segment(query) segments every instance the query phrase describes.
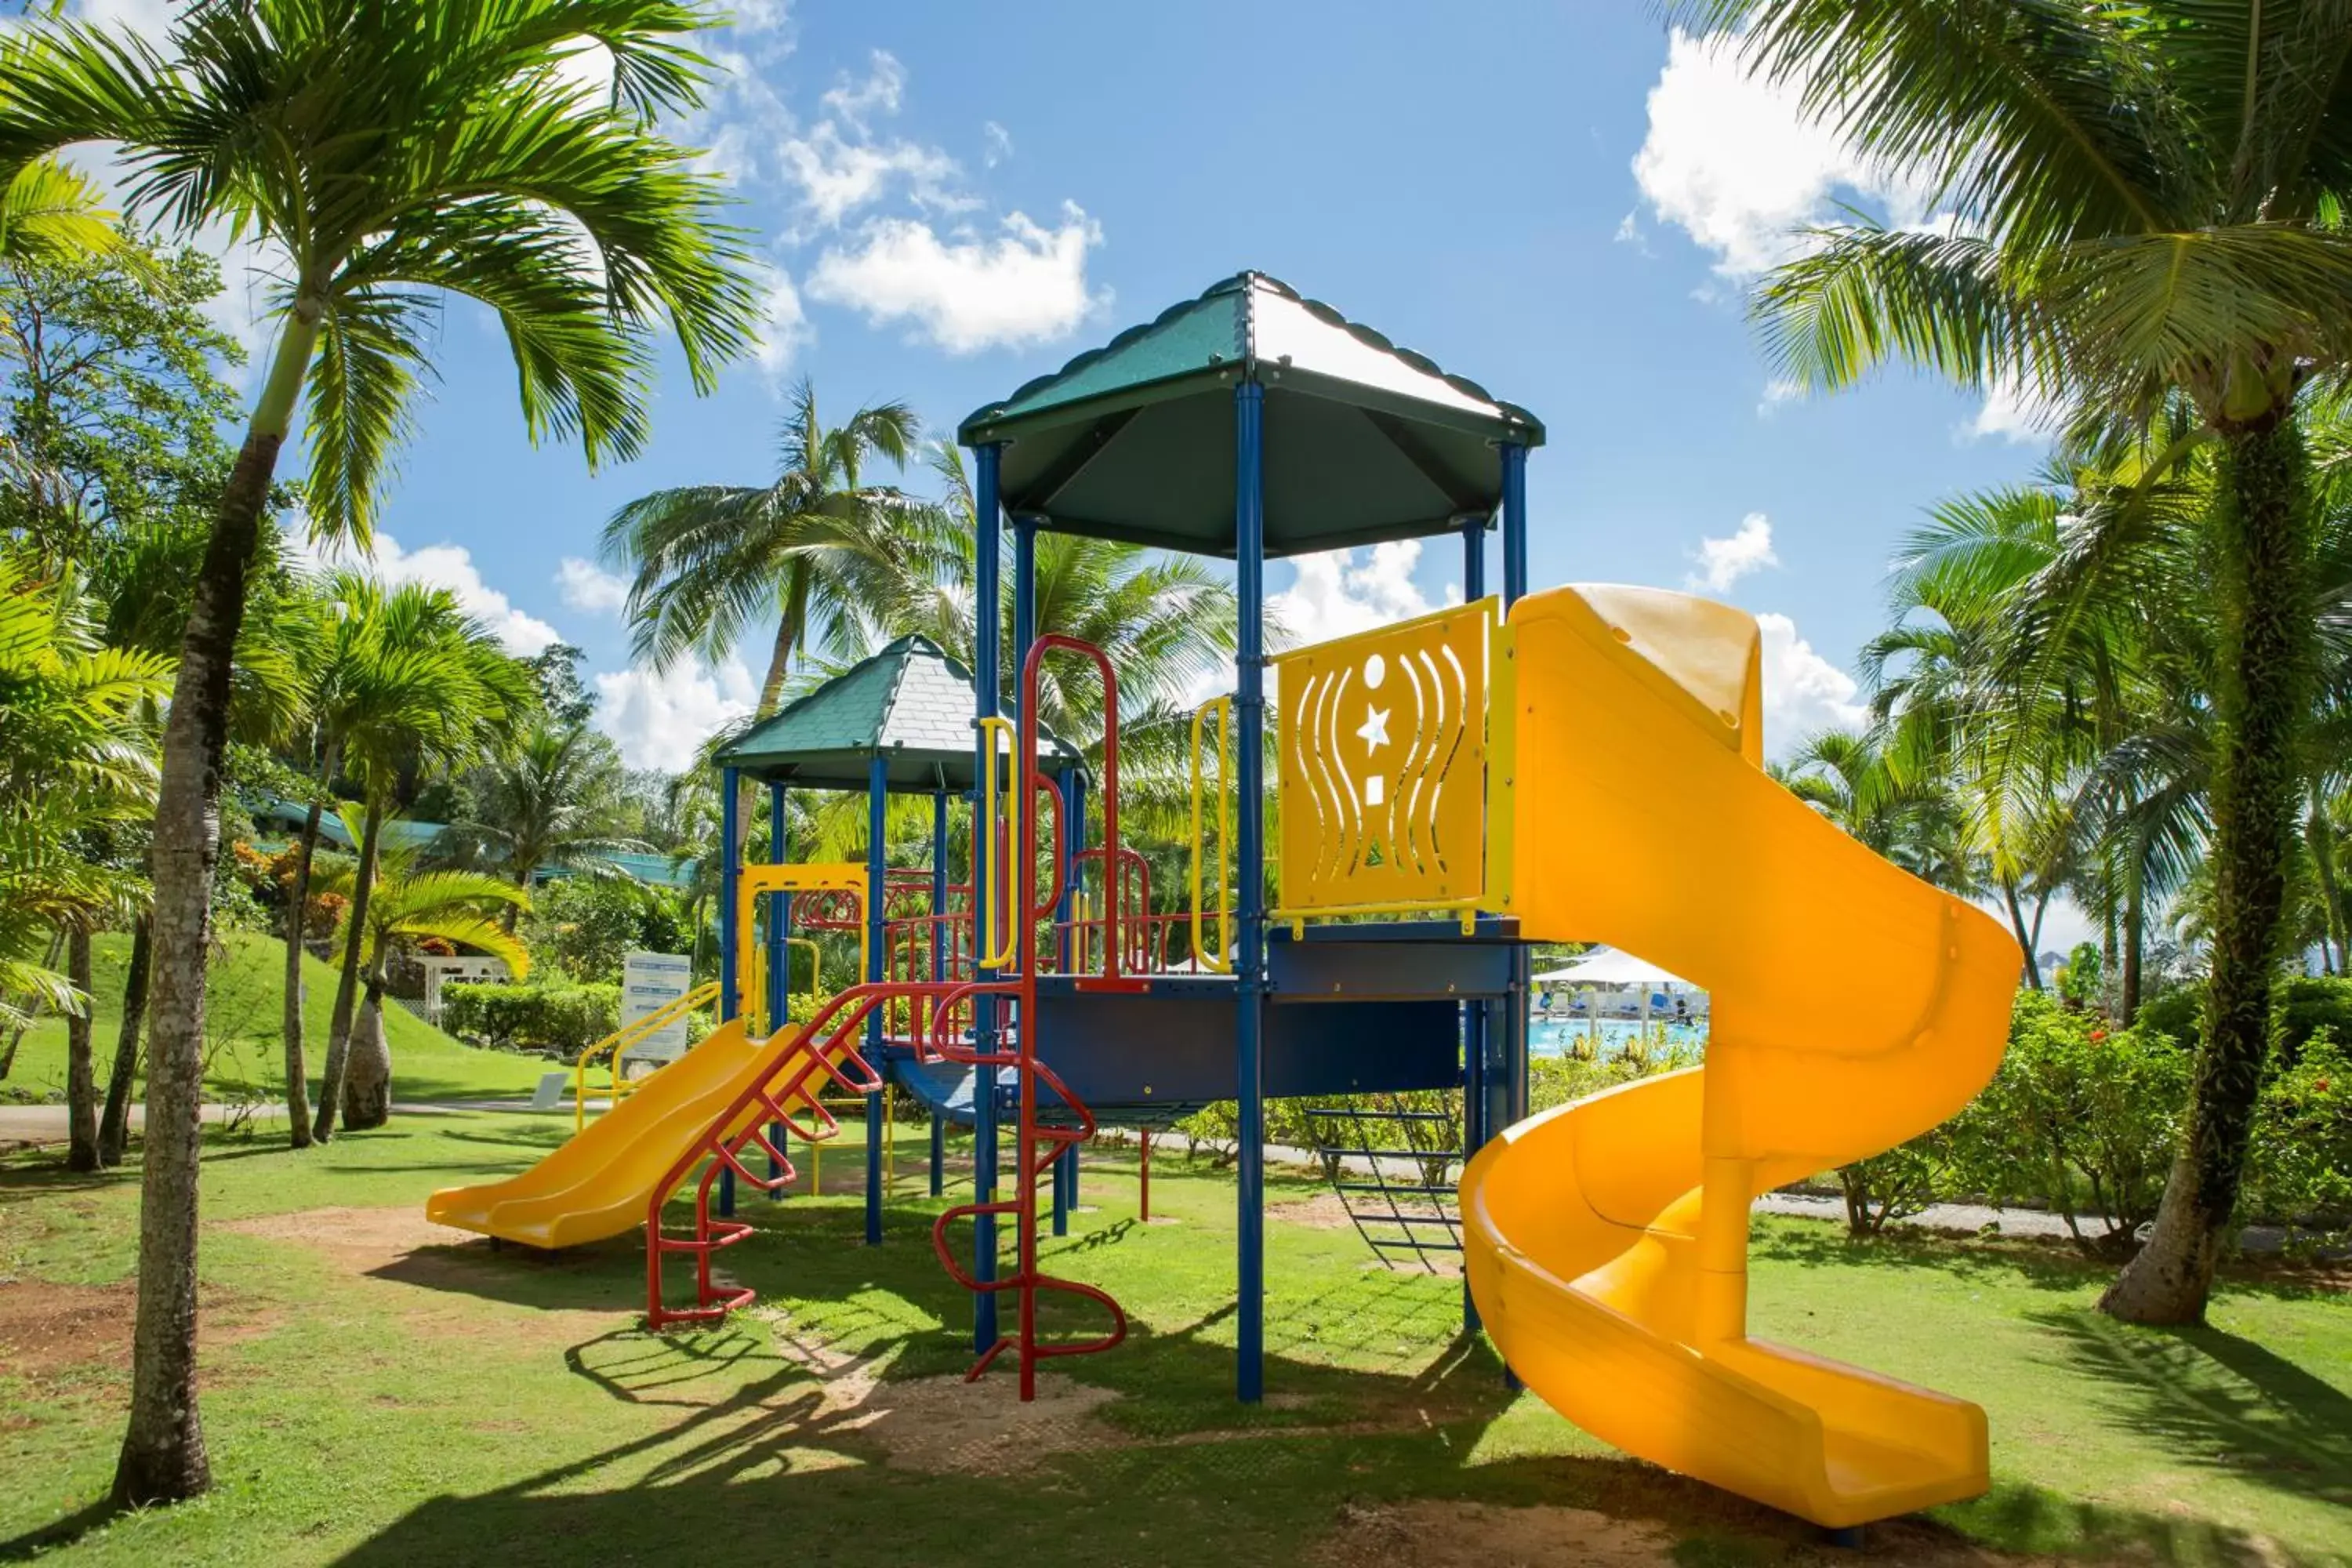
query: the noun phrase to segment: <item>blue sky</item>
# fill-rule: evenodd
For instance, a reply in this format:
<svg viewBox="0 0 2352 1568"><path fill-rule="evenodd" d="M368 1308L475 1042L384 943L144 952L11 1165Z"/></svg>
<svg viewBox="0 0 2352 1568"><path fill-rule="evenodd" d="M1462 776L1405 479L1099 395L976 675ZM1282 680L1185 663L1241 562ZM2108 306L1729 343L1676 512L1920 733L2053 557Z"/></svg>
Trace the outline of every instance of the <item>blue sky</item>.
<svg viewBox="0 0 2352 1568"><path fill-rule="evenodd" d="M774 270L768 350L698 400L675 364L661 384L653 447L640 461L590 477L576 448L528 446L502 342L480 311L453 306L442 325L439 386L424 407L383 522L385 569L454 583L524 647L556 633L585 648L604 691L604 720L637 764L676 764L706 728L746 701L765 643L719 670L632 671L614 583L588 566L604 518L646 489L688 481L761 482L771 471L782 384L806 372L834 417L869 399L905 397L936 427L1241 268L1265 269L1543 416L1551 440L1531 464L1532 579L1699 585L1764 616L1770 658L1769 738L1773 749L1853 711L1852 654L1879 623L1886 557L1936 497L2028 472L2042 449L2001 403L1898 374L1840 397L1802 401L1778 388L1739 306L1744 282L1791 247L1790 228L1856 199L1914 220L1921 204L1643 7L1507 4L864 5L755 0L713 44L728 68L709 113L680 128L730 179ZM1295 624L1310 636L1384 619L1440 599L1460 571L1455 546L1274 567ZM91 0L91 14L142 17L163 0Z"/></svg>

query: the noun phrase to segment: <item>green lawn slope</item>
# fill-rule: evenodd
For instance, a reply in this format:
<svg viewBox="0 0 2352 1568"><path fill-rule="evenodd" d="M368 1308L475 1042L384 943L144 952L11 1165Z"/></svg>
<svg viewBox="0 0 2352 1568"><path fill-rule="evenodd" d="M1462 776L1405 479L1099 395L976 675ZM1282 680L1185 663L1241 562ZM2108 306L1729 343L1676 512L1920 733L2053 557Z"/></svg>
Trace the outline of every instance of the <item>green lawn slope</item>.
<svg viewBox="0 0 2352 1568"><path fill-rule="evenodd" d="M207 988L207 1095L215 1100L258 1098L274 1102L282 1097L283 1056L280 1023L283 953L281 942L257 932L227 932L224 954L212 964ZM386 1005L386 1025L393 1058L395 1097L405 1101L527 1094L552 1064L541 1058L472 1047L423 1022L395 1005ZM28 1030L0 1092L14 1089L38 1097L62 1094L66 1074L65 1021L46 1017ZM102 1083L113 1057L130 940L110 933L95 939L93 957L98 1072ZM332 966L306 954L304 964L307 1058L313 1086L324 1058L337 977Z"/></svg>

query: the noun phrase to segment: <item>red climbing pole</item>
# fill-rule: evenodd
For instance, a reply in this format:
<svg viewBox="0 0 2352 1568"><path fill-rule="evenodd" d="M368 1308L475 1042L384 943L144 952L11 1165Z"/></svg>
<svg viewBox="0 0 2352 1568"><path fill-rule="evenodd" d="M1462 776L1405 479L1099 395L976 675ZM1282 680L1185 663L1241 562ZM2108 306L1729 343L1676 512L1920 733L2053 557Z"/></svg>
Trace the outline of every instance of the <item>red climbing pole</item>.
<svg viewBox="0 0 2352 1568"><path fill-rule="evenodd" d="M940 1215L932 1230L934 1248L947 1272L968 1290L1017 1294L1017 1333L1001 1337L980 1356L966 1376L975 1380L1009 1347L1018 1353L1020 1398L1034 1399L1036 1364L1046 1358L1107 1352L1123 1342L1128 1328L1124 1312L1113 1298L1097 1287L1045 1274L1038 1260L1039 1183L1066 1149L1093 1138L1097 1125L1090 1111L1036 1053L1037 983L1045 961L1039 921L1049 918L1053 900L1038 898L1038 788L1045 779L1036 773L1038 675L1043 658L1055 648L1066 649L1093 659L1102 677L1105 708L1103 811L1105 863L1119 865L1117 693L1114 671L1102 650L1075 638L1049 633L1034 641L1024 662L1019 733L1014 754L1029 771L1033 786L1014 792L1021 802L1014 910L1028 913L1016 934L1015 973L997 981L962 984L937 1009L926 1057L971 1064L978 1075L974 1094L992 1092L998 1071L1012 1067L1017 1081L1016 1184L1012 1198L958 1205ZM984 1215L1011 1215L1017 1234L1017 1259L1013 1272L983 1282L961 1265L947 1236L951 1225ZM1040 1342L1037 1331L1038 1297L1048 1292L1076 1296L1101 1304L1112 1320L1106 1333L1084 1341ZM995 1050L982 1052L954 1026L961 1002L982 994L1010 1001L1013 1016ZM1149 983L1121 975L1118 898L1105 900L1102 973L1080 976L1073 982L1081 990L1139 991ZM1055 860L1057 889L1067 878L1067 841L1057 814ZM1040 1088L1048 1092L1069 1125L1049 1125L1041 1120Z"/></svg>

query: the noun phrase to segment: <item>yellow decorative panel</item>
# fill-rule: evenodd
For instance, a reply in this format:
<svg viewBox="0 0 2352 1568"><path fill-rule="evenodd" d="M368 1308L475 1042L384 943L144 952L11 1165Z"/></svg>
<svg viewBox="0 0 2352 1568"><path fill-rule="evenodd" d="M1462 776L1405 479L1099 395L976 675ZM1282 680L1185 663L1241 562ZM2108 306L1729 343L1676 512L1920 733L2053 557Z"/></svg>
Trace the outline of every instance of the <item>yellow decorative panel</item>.
<svg viewBox="0 0 2352 1568"><path fill-rule="evenodd" d="M1485 897L1486 727L1489 639L1497 603L1490 599L1370 632L1296 650L1274 658L1279 710L1279 916L1345 910L1472 908Z"/></svg>

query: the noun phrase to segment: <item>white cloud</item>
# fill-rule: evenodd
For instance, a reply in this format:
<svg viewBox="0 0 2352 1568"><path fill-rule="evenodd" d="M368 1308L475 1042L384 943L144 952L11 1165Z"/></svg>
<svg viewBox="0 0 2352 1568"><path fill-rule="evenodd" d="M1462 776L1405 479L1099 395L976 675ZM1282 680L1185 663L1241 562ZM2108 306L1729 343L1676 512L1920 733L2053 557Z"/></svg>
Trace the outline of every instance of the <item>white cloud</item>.
<svg viewBox="0 0 2352 1568"><path fill-rule="evenodd" d="M1013 158L1014 149L1011 134L1004 126L992 120L983 121L983 164L989 168Z"/></svg>
<svg viewBox="0 0 2352 1568"><path fill-rule="evenodd" d="M827 249L807 279L810 297L856 310L876 326L903 321L950 353L968 353L989 346L1020 346L1060 338L1108 302L1108 293L1089 291L1086 276L1088 251L1101 241L1101 228L1074 204L1066 204L1061 226L1048 230L1018 211L1008 216L992 239L962 229L944 239L928 224L906 218L881 218L866 225L856 250Z"/></svg>
<svg viewBox="0 0 2352 1568"><path fill-rule="evenodd" d="M1691 554L1699 569L1686 577L1686 584L1696 591L1718 594L1727 592L1738 580L1757 571L1780 564L1772 546L1772 527L1765 512L1747 513L1735 533L1727 537L1702 537L1698 549Z"/></svg>
<svg viewBox="0 0 2352 1568"><path fill-rule="evenodd" d="M1852 676L1819 654L1799 635L1792 620L1785 615L1769 612L1757 616L1761 636L1762 700L1765 750L1768 755L1781 755L1811 733L1827 728L1855 729L1867 721L1867 709L1854 701L1860 688Z"/></svg>
<svg viewBox="0 0 2352 1568"><path fill-rule="evenodd" d="M617 742L626 766L677 771L691 765L696 748L716 730L752 711L757 690L751 672L740 660L730 659L716 669L698 664L680 665L663 674L643 666L593 677L600 696L594 723Z"/></svg>
<svg viewBox="0 0 2352 1568"><path fill-rule="evenodd" d="M297 531L294 554L323 567L351 565L364 568L387 584L418 583L449 589L466 612L488 626L510 654L530 658L563 638L554 626L515 607L504 593L488 584L466 547L444 542L408 552L390 533L375 532L372 552L361 553L343 547L321 551Z"/></svg>
<svg viewBox="0 0 2352 1568"><path fill-rule="evenodd" d="M886 50L875 49L869 57L869 73L864 81L852 82L845 79L822 96L821 103L846 121L863 129L874 114L895 115L902 104L906 77L904 68L897 58Z"/></svg>
<svg viewBox="0 0 2352 1568"><path fill-rule="evenodd" d="M1266 599L1268 616L1278 619L1293 646L1304 646L1353 634L1426 613L1435 608L1413 580L1423 542L1411 540L1377 544L1366 550L1345 550L1297 556L1290 561L1296 574L1290 587Z"/></svg>
<svg viewBox="0 0 2352 1568"><path fill-rule="evenodd" d="M971 199L953 193L949 184L960 173L958 163L942 151L905 141L881 143L847 140L834 121L820 122L808 136L786 139L778 149L786 174L800 186L804 205L822 226L835 226L848 215L877 201L895 184L903 183L919 206L961 211L974 205Z"/></svg>
<svg viewBox="0 0 2352 1568"><path fill-rule="evenodd" d="M1997 438L2015 444L2041 444L2048 441L2060 416L2059 410L2021 382L2005 380L1987 389L1984 402L1973 419L1961 427L1959 433L1966 439Z"/></svg>
<svg viewBox="0 0 2352 1568"><path fill-rule="evenodd" d="M562 559L555 578L563 602L572 607L593 614L616 613L625 605L630 587L629 580L603 569L586 559L568 556Z"/></svg>
<svg viewBox="0 0 2352 1568"><path fill-rule="evenodd" d="M1776 378L1768 382L1761 394L1757 408L1759 416L1769 418L1783 405L1802 399L1806 390L1802 383L1788 378Z"/></svg>
<svg viewBox="0 0 2352 1568"><path fill-rule="evenodd" d="M790 368L799 352L813 336L799 294L789 276L779 268L772 273L762 295L762 322L755 356L763 370L772 377L778 377Z"/></svg>
<svg viewBox="0 0 2352 1568"><path fill-rule="evenodd" d="M1800 252L1803 240L1791 230L1832 218L1841 195L1879 207L1897 226L1918 223L1929 205L1916 184L1862 158L1833 132L1804 117L1795 88L1754 80L1721 38L1696 37L1675 28L1670 37L1667 61L1648 99L1648 133L1632 165L1642 191L1657 218L1681 226L1699 246L1715 253L1717 272L1736 279L1751 277Z"/></svg>

